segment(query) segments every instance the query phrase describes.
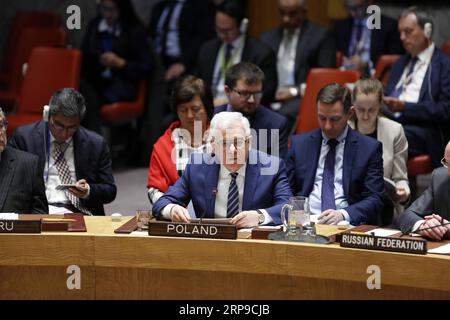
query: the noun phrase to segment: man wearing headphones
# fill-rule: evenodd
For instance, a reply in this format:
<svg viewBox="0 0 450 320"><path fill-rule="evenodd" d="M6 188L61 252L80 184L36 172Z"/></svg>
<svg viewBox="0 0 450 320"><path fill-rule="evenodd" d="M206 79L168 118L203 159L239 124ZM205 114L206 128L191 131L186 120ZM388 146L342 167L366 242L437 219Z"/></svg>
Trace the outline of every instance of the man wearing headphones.
<svg viewBox="0 0 450 320"><path fill-rule="evenodd" d="M50 213L75 212L81 212L87 215L104 215L103 204L113 201L116 196L116 188L113 177L109 149L103 137L80 126L81 121L86 111L85 100L79 92L71 88L65 88L56 92L50 99L49 108L44 106L44 120L17 128L12 137L10 143L12 147L35 154L39 156L39 168L43 173Z"/></svg>
<svg viewBox="0 0 450 320"><path fill-rule="evenodd" d="M262 104L268 105L273 101L277 87L277 71L276 56L273 50L269 46L250 36L246 35L248 20L245 16L245 8L242 0L224 0L217 6L215 16L215 26L217 38L209 41L202 45L199 52L196 68L196 75L204 80L212 89L214 96L214 105L219 106L227 103L227 98L224 88L224 84L226 72L232 66L240 62L250 62L261 68L266 77L263 90Z"/></svg>
<svg viewBox="0 0 450 320"><path fill-rule="evenodd" d="M429 154L432 159L432 163L435 168L440 165L440 157L445 143L449 138L450 134L448 124L450 120L450 57L438 49L432 41L433 27L432 18L425 12L414 6L402 12L399 21L398 26L402 42L407 54L403 56L393 65L385 93L390 96L384 98L388 115L403 124L409 147L409 158L422 154Z"/></svg>

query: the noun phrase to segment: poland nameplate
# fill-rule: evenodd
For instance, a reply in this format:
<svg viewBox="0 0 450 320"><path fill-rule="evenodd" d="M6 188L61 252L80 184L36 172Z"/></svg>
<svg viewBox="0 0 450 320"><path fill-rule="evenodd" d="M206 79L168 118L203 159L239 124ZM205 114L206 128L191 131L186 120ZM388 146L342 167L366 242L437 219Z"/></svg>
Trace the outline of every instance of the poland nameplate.
<svg viewBox="0 0 450 320"><path fill-rule="evenodd" d="M418 239L401 238L391 237L381 237L370 235L366 235L347 233L343 233L341 236L340 247L346 247L357 248L373 250L390 251L407 253L420 254L426 254L427 250L427 241Z"/></svg>
<svg viewBox="0 0 450 320"><path fill-rule="evenodd" d="M41 227L42 229L41 221L42 220L0 220L0 233L41 233Z"/></svg>
<svg viewBox="0 0 450 320"><path fill-rule="evenodd" d="M184 223L180 223L160 221L151 221L149 224L149 236L156 236L179 237L204 238L225 239L237 239L237 229L235 225L218 224Z"/></svg>

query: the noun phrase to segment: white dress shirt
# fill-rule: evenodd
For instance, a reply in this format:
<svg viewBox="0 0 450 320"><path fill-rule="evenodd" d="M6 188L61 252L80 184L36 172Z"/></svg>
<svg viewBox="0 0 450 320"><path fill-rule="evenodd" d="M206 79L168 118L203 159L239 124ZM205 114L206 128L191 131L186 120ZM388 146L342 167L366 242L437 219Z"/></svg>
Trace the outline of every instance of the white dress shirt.
<svg viewBox="0 0 450 320"><path fill-rule="evenodd" d="M423 51L417 56L418 60L415 65L413 70L411 79L408 83L404 83L408 72L408 68L405 69L399 81L396 86L396 89L403 85L403 89L399 97L400 100L411 103L417 103L419 100L420 92L424 81L428 81L428 76L426 80L425 77L426 73L430 64L433 53L434 53L435 47L433 42L428 48Z"/></svg>
<svg viewBox="0 0 450 320"><path fill-rule="evenodd" d="M348 131L348 126L336 140L340 143L336 146L334 177L334 190L336 210L342 213L346 221L350 221L350 216L344 208L348 207L348 203L343 190L343 175L344 153L346 139ZM313 190L309 196L310 212L315 215L321 214L321 204L322 182L326 156L330 148L328 144L328 138L322 133L322 141L320 154L314 182Z"/></svg>
<svg viewBox="0 0 450 320"><path fill-rule="evenodd" d="M277 67L279 83L278 87L281 88L286 87L295 86L295 65L296 55L298 40L300 33L300 27L291 32L285 28L283 31L283 38L280 44L278 52Z"/></svg>

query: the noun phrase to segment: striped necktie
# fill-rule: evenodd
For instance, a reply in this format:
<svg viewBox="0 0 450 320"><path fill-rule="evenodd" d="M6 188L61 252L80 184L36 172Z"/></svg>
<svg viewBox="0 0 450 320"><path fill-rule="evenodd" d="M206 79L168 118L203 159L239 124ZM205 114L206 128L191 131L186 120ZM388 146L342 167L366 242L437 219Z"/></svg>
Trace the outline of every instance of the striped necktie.
<svg viewBox="0 0 450 320"><path fill-rule="evenodd" d="M227 212L227 217L231 217L239 213L239 194L238 187L236 182L236 178L238 174L237 172L232 172L231 174L230 172L231 180L228 191Z"/></svg>
<svg viewBox="0 0 450 320"><path fill-rule="evenodd" d="M328 209L336 209L335 203L334 188L335 166L335 157L336 145L338 144L338 140L333 139L328 140L329 150L326 156L324 169L323 171L321 201L321 210L322 212Z"/></svg>

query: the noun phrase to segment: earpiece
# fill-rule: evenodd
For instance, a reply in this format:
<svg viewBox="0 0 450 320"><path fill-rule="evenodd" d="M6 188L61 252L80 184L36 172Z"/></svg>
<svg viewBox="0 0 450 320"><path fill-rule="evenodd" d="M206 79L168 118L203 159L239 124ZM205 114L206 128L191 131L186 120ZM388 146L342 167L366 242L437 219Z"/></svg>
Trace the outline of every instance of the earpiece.
<svg viewBox="0 0 450 320"><path fill-rule="evenodd" d="M428 22L426 24L425 22L424 29L424 34L427 39L431 39L433 30L432 23Z"/></svg>
<svg viewBox="0 0 450 320"><path fill-rule="evenodd" d="M241 34L246 34L248 29L249 20L248 18L244 18L241 22L239 29Z"/></svg>
<svg viewBox="0 0 450 320"><path fill-rule="evenodd" d="M49 117L50 107L47 105L46 104L43 108L43 119L46 123L47 122L49 121Z"/></svg>

